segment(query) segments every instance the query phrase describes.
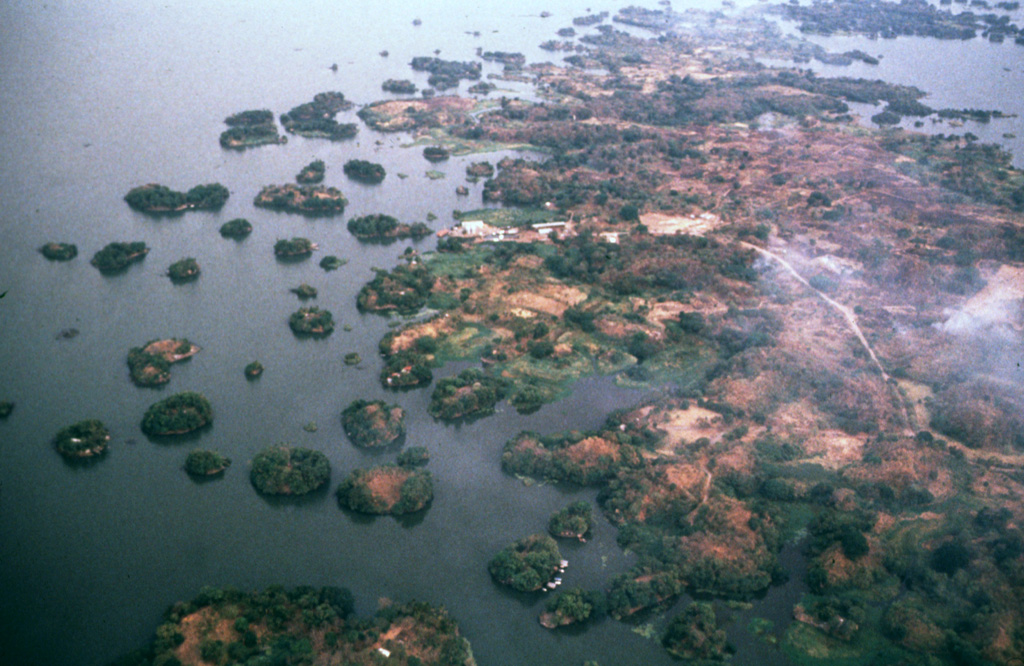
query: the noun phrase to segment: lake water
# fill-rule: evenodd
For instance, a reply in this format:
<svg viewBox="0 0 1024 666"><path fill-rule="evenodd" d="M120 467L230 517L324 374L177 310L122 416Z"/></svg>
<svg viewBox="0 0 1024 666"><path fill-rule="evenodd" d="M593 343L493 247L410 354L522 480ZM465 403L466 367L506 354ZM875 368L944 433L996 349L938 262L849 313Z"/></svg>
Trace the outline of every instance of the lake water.
<svg viewBox="0 0 1024 666"><path fill-rule="evenodd" d="M408 244L361 246L344 229L345 218L382 211L412 222L437 214L433 229L449 224L452 210L479 206L481 184L471 184L468 199L454 195L470 157L430 166L402 135L376 135L363 126L356 140L336 143L291 137L288 144L232 153L217 146L224 116L248 108L271 108L277 115L325 90L340 90L358 104L382 98L381 80L410 77L422 87L426 77L408 68L410 58L440 49L443 58L471 60L476 49L523 51L531 62L559 58L536 47L588 8L614 10L618 5L530 0L516 4L513 16L499 3L413 1L382 11L380 2L251 3L210 1L181 4L112 2L10 2L0 5L0 107L3 111L0 171L0 292L0 397L18 404L0 430L0 664L101 664L147 640L168 604L193 597L203 585L346 585L355 592L358 612L371 613L380 597L441 603L453 611L481 664L565 663L671 664L657 641L645 639L628 624L606 621L584 633L547 632L535 622L544 599L509 594L489 581L485 564L496 551L515 538L544 529L551 512L580 497L593 501L595 492L523 485L499 470L500 446L517 431L598 427L607 412L642 399L602 378L583 381L571 397L524 418L507 407L494 416L458 428L435 423L426 414L429 390L387 395L378 384L377 342L387 329L386 319L357 313L354 295L376 267L391 267ZM408 445L429 448L437 498L428 512L410 521L360 518L340 511L328 490L297 501L270 501L255 494L248 481L248 462L258 449L281 441L326 452L334 469L330 490L352 468L390 460L393 453L369 454L352 448L340 430L339 410L358 397L399 402L409 413ZM251 200L262 185L290 181L303 165L318 157L327 163L327 184L339 186L351 202L343 218L317 220L255 209ZM152 443L138 429L147 405L182 389L207 394L216 412L214 426L181 443ZM223 210L159 219L133 213L121 199L132 186L154 181L179 189L217 180L233 193ZM125 357L130 347L166 336L185 336L203 347L198 357L173 367L170 385L160 390L139 389L128 381ZM599 587L633 562L615 543L615 529L601 518L589 544L562 546L570 562L566 584ZM67 466L49 444L59 427L91 416L105 421L113 436L109 455L93 466ZM339 329L325 340L298 340L287 329L287 316L301 304L288 290L304 281L320 289L316 304L333 310ZM153 251L122 275L104 277L87 260L108 241L144 240ZM181 469L186 452L196 446L220 450L235 461L222 480L196 484ZM382 163L390 174L382 186L364 187L344 179L340 165L354 157ZM284 264L271 256L275 239L306 235L321 246L311 261ZM204 274L193 284L174 286L164 274L171 262L196 256ZM35 250L50 240L75 242L81 255L67 264L46 262ZM795 588L773 591L755 611L785 621ZM256 231L243 242L223 240L216 229L234 216L251 219ZM735 663L782 661L730 631L739 648ZM324 273L316 264L327 253L350 260L339 271ZM255 358L268 368L260 380L247 383L241 369ZM345 366L342 356L355 350L365 360L357 367ZM432 182L423 173L433 167L448 176ZM56 339L68 327L81 331L74 339ZM312 420L320 426L314 434L301 428ZM427 251L432 238L413 246Z"/></svg>

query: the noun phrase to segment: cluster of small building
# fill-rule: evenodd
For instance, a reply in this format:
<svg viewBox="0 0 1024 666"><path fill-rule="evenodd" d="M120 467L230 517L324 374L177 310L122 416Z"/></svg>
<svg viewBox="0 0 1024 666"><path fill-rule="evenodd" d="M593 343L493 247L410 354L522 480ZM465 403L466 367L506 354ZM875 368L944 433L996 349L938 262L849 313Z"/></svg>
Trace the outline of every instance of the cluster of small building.
<svg viewBox="0 0 1024 666"><path fill-rule="evenodd" d="M555 589L563 583L561 576L556 576L553 580L547 583L544 589L546 591ZM560 574L564 572L568 565L568 561L564 559L561 559L559 564L558 573Z"/></svg>
<svg viewBox="0 0 1024 666"><path fill-rule="evenodd" d="M436 234L440 237L451 236L467 238L472 237L487 241L499 241L511 240L518 237L521 232L533 232L543 237L549 237L554 231L563 232L568 231L568 223L564 221L557 221L532 224L527 230L516 227L495 227L487 224L481 220L464 220L450 228L441 230Z"/></svg>

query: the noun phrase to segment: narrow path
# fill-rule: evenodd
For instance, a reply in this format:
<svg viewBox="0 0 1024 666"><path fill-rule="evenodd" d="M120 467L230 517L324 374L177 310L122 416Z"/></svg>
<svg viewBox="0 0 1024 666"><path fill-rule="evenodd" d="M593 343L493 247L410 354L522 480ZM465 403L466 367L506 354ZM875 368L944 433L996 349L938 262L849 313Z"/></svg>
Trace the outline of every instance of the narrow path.
<svg viewBox="0 0 1024 666"><path fill-rule="evenodd" d="M791 275L825 302L840 313L846 321L850 329L858 339L881 374L883 380L888 388L895 393L894 400L900 409L905 426L906 434L911 434L909 425L911 422L903 400L899 393L893 387L889 377L858 324L855 315L851 309L836 301L814 287L794 269L790 263L779 255L745 241L738 241L743 246L749 248L764 256L774 260L784 267Z"/></svg>

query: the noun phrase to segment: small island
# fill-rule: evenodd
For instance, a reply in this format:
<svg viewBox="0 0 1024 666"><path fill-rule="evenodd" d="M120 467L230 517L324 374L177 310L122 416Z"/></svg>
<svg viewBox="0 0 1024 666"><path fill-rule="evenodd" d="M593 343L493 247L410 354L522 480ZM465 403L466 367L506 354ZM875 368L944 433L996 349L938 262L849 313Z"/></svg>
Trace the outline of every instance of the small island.
<svg viewBox="0 0 1024 666"><path fill-rule="evenodd" d="M364 160L354 159L345 163L342 170L349 179L366 184L379 184L385 179L386 171L382 165Z"/></svg>
<svg viewBox="0 0 1024 666"><path fill-rule="evenodd" d="M306 283L302 283L297 287L290 289L290 291L298 296L300 300L306 300L317 297L318 293L317 289Z"/></svg>
<svg viewBox="0 0 1024 666"><path fill-rule="evenodd" d="M308 257L318 246L308 239L301 237L294 237L291 239L281 239L277 240L274 246L274 255L280 258L303 257Z"/></svg>
<svg viewBox="0 0 1024 666"><path fill-rule="evenodd" d="M197 449L190 452L187 457L184 466L185 471L192 476L205 477L214 476L223 473L231 463L230 459L215 451L209 450Z"/></svg>
<svg viewBox="0 0 1024 666"><path fill-rule="evenodd" d="M431 230L425 223L419 222L411 224L401 223L395 218L389 215L381 214L371 214L350 219L347 224L348 231L361 240L368 241L384 242L410 238L418 240L431 234Z"/></svg>
<svg viewBox="0 0 1024 666"><path fill-rule="evenodd" d="M417 467L426 465L430 459L430 455L427 449L421 445L415 447L411 447L399 453L396 460L398 465L402 467Z"/></svg>
<svg viewBox="0 0 1024 666"><path fill-rule="evenodd" d="M272 112L268 109L243 111L232 115L223 120L230 128L221 133L219 141L222 147L232 149L241 149L270 144L282 144L287 142L287 138L279 136Z"/></svg>
<svg viewBox="0 0 1024 666"><path fill-rule="evenodd" d="M431 162L441 162L449 159L450 155L450 151L442 146L429 146L423 149L423 154L424 158Z"/></svg>
<svg viewBox="0 0 1024 666"><path fill-rule="evenodd" d="M15 403L11 401L3 400L5 401L0 401L0 419L6 419L10 416L14 409Z"/></svg>
<svg viewBox="0 0 1024 666"><path fill-rule="evenodd" d="M133 188L125 195L124 199L132 209L147 213L172 213L190 210L219 210L230 196L226 187L219 183L214 183L196 186L184 193L172 190L162 185L152 183Z"/></svg>
<svg viewBox="0 0 1024 666"><path fill-rule="evenodd" d="M401 515L418 512L428 507L433 498L433 484L431 472L425 470L391 465L384 465L367 469L357 469L343 480L335 492L340 506L357 512L380 515Z"/></svg>
<svg viewBox="0 0 1024 666"><path fill-rule="evenodd" d="M411 80L404 80L388 79L382 83L382 91L389 92L395 94L414 94L417 92L417 88Z"/></svg>
<svg viewBox="0 0 1024 666"><path fill-rule="evenodd" d="M488 375L476 368L468 368L455 377L440 379L432 395L428 411L434 418L448 422L485 416L494 412L494 406L508 394L510 387L509 381L503 378Z"/></svg>
<svg viewBox="0 0 1024 666"><path fill-rule="evenodd" d="M580 541L586 541L586 536L592 527L593 515L591 506L588 502L580 500L553 514L548 525L548 530L553 536L563 538L574 538Z"/></svg>
<svg viewBox="0 0 1024 666"><path fill-rule="evenodd" d="M142 347L135 347L130 350L127 358L131 379L136 385L144 387L156 387L167 383L170 379L170 365L192 357L200 351L200 347L185 339L168 338L168 339L152 340Z"/></svg>
<svg viewBox="0 0 1024 666"><path fill-rule="evenodd" d="M342 214L348 201L337 188L320 185L307 185L285 184L265 186L254 199L254 205L279 211L300 213L313 216L330 216Z"/></svg>
<svg viewBox="0 0 1024 666"><path fill-rule="evenodd" d="M247 219L241 218L235 218L225 223L220 227L219 232L222 237L240 240L248 236L252 232L253 228L252 224Z"/></svg>
<svg viewBox="0 0 1024 666"><path fill-rule="evenodd" d="M433 380L433 375L430 365L425 356L409 349L390 356L385 360L385 365L380 374L380 380L383 387L388 389L403 390L427 385Z"/></svg>
<svg viewBox="0 0 1024 666"><path fill-rule="evenodd" d="M358 127L353 123L340 124L334 119L338 112L350 109L352 105L341 92L323 92L315 95L313 101L295 107L281 116L281 122L287 131L308 138L325 138L333 141L353 138L358 133Z"/></svg>
<svg viewBox="0 0 1024 666"><path fill-rule="evenodd" d="M296 176L296 181L301 184L317 184L323 182L325 175L325 163L319 159L313 161L304 167Z"/></svg>
<svg viewBox="0 0 1024 666"><path fill-rule="evenodd" d="M354 445L364 448L372 448L383 447L400 439L405 433L405 412L399 405L389 405L382 400L372 401L357 399L344 409L341 415L341 419L344 431Z"/></svg>
<svg viewBox="0 0 1024 666"><path fill-rule="evenodd" d="M344 355L344 363L347 365L358 365L362 360L360 355L356 352L351 352Z"/></svg>
<svg viewBox="0 0 1024 666"><path fill-rule="evenodd" d="M607 605L605 595L598 591L587 591L579 587L569 589L548 601L545 606L545 610L539 617L540 624L546 628L551 629L587 622L602 617L606 612Z"/></svg>
<svg viewBox="0 0 1024 666"><path fill-rule="evenodd" d="M247 379L255 379L259 377L263 374L265 368L264 368L263 364L258 361L253 361L246 365L244 369L244 373Z"/></svg>
<svg viewBox="0 0 1024 666"><path fill-rule="evenodd" d="M109 432L102 422L96 419L88 419L60 429L54 439L54 444L58 452L66 458L76 459L93 457L104 453L107 449L110 438Z"/></svg>
<svg viewBox="0 0 1024 666"><path fill-rule="evenodd" d="M199 277L200 273L200 268L198 263L195 258L190 257L182 259L171 264L168 270L168 277L175 283L181 283L193 281Z"/></svg>
<svg viewBox="0 0 1024 666"><path fill-rule="evenodd" d="M553 580L560 567L562 558L556 542L550 536L543 534L534 534L518 540L502 549L488 564L488 571L495 582L511 587L519 592L530 592L540 590Z"/></svg>
<svg viewBox="0 0 1024 666"><path fill-rule="evenodd" d="M289 326L297 336L318 337L324 337L331 333L334 329L333 314L328 310L323 310L314 306L301 308L289 317Z"/></svg>
<svg viewBox="0 0 1024 666"><path fill-rule="evenodd" d="M705 602L693 602L671 621L662 638L662 644L672 656L678 659L703 662L712 661L724 661L732 651L727 641L726 632L718 626L712 604Z"/></svg>
<svg viewBox="0 0 1024 666"><path fill-rule="evenodd" d="M39 248L39 252L47 259L54 261L69 261L77 256L78 250L75 244L55 242L49 242Z"/></svg>
<svg viewBox="0 0 1024 666"><path fill-rule="evenodd" d="M475 162L469 165L466 169L467 178L468 177L472 179L485 178L492 178L495 173L495 167L489 162L483 161L481 162Z"/></svg>
<svg viewBox="0 0 1024 666"><path fill-rule="evenodd" d="M362 287L357 297L357 305L361 311L384 313L391 311L404 315L414 314L424 306L437 279L419 262L399 265L392 272L376 269L374 279Z"/></svg>
<svg viewBox="0 0 1024 666"><path fill-rule="evenodd" d="M344 265L346 261L334 255L327 255L320 260L319 265L323 270L328 271L336 270Z"/></svg>
<svg viewBox="0 0 1024 666"><path fill-rule="evenodd" d="M89 263L104 273L115 273L121 271L131 264L142 260L149 251L144 242L112 242L96 253Z"/></svg>
<svg viewBox="0 0 1024 666"><path fill-rule="evenodd" d="M263 449L254 457L250 474L250 480L255 489L262 494L295 496L307 494L325 485L330 478L330 466L327 457L319 451L297 447L293 448L283 444Z"/></svg>
<svg viewBox="0 0 1024 666"><path fill-rule="evenodd" d="M148 436L164 436L185 434L201 428L211 422L213 417L212 406L206 397L197 392L185 391L173 395L150 406L143 417L141 428Z"/></svg>

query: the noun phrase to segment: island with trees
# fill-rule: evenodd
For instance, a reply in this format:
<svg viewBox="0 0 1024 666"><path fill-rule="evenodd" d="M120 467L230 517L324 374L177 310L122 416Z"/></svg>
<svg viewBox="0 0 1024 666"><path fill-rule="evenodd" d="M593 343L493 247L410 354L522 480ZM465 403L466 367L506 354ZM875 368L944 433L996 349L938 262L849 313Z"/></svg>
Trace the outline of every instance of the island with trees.
<svg viewBox="0 0 1024 666"><path fill-rule="evenodd" d="M414 57L411 62L412 70L429 72L428 83L437 90L441 91L458 86L461 79L476 80L481 77L482 68L480 62L468 62L450 61L435 57Z"/></svg>
<svg viewBox="0 0 1024 666"><path fill-rule="evenodd" d="M335 327L332 314L329 310L317 308L315 305L301 308L289 316L289 325L291 329L297 336L306 337L324 337L332 333Z"/></svg>
<svg viewBox="0 0 1024 666"><path fill-rule="evenodd" d="M349 179L366 184L379 184L385 179L386 171L382 165L368 161L359 159L353 159L346 162L343 166L343 170L345 174Z"/></svg>
<svg viewBox="0 0 1024 666"><path fill-rule="evenodd" d="M7 419L13 412L15 405L14 401L4 400L0 402L0 419Z"/></svg>
<svg viewBox="0 0 1024 666"><path fill-rule="evenodd" d="M400 452L396 459L397 464L402 467L409 467L409 468L422 466L428 464L430 459L430 455L427 449L422 446L414 446Z"/></svg>
<svg viewBox="0 0 1024 666"><path fill-rule="evenodd" d="M230 127L221 133L219 141L222 148L241 149L270 144L282 144L287 142L287 137L279 136L272 112L268 109L243 111L233 114L223 121Z"/></svg>
<svg viewBox="0 0 1024 666"><path fill-rule="evenodd" d="M291 447L283 444L262 449L253 459L250 474L250 480L255 489L262 494L296 496L307 494L325 485L330 477L330 465L328 459L322 452L300 447Z"/></svg>
<svg viewBox="0 0 1024 666"><path fill-rule="evenodd" d="M393 79L387 79L382 84L382 90L395 94L403 94L408 95L417 93L417 88L412 81L405 79L401 80Z"/></svg>
<svg viewBox="0 0 1024 666"><path fill-rule="evenodd" d="M397 516L421 511L428 507L433 499L433 482L431 473L427 470L391 465L384 465L366 469L358 469L349 474L340 484L336 493L339 504L344 508L361 513Z"/></svg>
<svg viewBox="0 0 1024 666"><path fill-rule="evenodd" d="M219 210L229 198L229 192L226 187L219 183L214 183L196 186L183 193L155 183L134 187L125 195L124 199L132 209L147 213L175 213L190 210Z"/></svg>
<svg viewBox="0 0 1024 666"><path fill-rule="evenodd" d="M376 268L374 279L362 288L356 298L360 310L385 314L391 311L404 315L413 314L425 305L436 279L428 270L418 263L406 263L398 266L390 272Z"/></svg>
<svg viewBox="0 0 1024 666"><path fill-rule="evenodd" d="M599 591L588 591L578 586L567 590L550 599L545 605L545 609L539 617L540 624L546 628L553 629L587 622L599 619L606 614L606 599L604 593Z"/></svg>
<svg viewBox="0 0 1024 666"><path fill-rule="evenodd" d="M324 138L335 141L353 138L358 132L358 127L353 123L338 123L335 118L338 112L350 109L352 105L341 92L323 92L315 95L312 101L297 106L281 116L281 122L287 131L308 138Z"/></svg>
<svg viewBox="0 0 1024 666"><path fill-rule="evenodd" d="M202 477L208 477L221 474L231 465L231 460L225 456L213 450L200 449L196 449L189 452L184 463L184 468L187 473L193 476Z"/></svg>
<svg viewBox="0 0 1024 666"><path fill-rule="evenodd" d="M702 601L695 601L688 606L671 621L662 638L662 643L671 655L681 660L707 662L720 662L725 660L732 651L727 639L726 632L718 626L713 606L709 603Z"/></svg>
<svg viewBox="0 0 1024 666"><path fill-rule="evenodd" d="M494 165L487 161L483 161L479 162L475 162L466 167L467 178L471 179L488 178L494 177L495 171Z"/></svg>
<svg viewBox="0 0 1024 666"><path fill-rule="evenodd" d="M291 292L297 295L300 300L306 300L316 298L318 294L318 290L307 283L302 283L297 287L290 289Z"/></svg>
<svg viewBox="0 0 1024 666"><path fill-rule="evenodd" d="M552 515L548 524L548 530L551 535L561 538L571 538L586 542L586 537L592 526L593 520L592 507L588 502L581 500L571 504Z"/></svg>
<svg viewBox="0 0 1024 666"><path fill-rule="evenodd" d="M302 169L296 176L296 181L301 184L316 184L320 183L324 180L326 168L323 160L318 159L311 162Z"/></svg>
<svg viewBox="0 0 1024 666"><path fill-rule="evenodd" d="M56 242L48 242L39 248L39 252L47 259L54 261L69 261L77 256L78 250L76 244Z"/></svg>
<svg viewBox="0 0 1024 666"><path fill-rule="evenodd" d="M199 277L201 271L198 263L195 258L184 258L171 264L168 270L168 276L172 282L179 283L194 281Z"/></svg>
<svg viewBox="0 0 1024 666"><path fill-rule="evenodd" d="M106 452L110 438L109 431L99 419L87 419L60 429L53 440L56 451L66 458L73 459L89 458L100 455Z"/></svg>
<svg viewBox="0 0 1024 666"><path fill-rule="evenodd" d="M358 399L351 403L342 411L341 418L344 431L354 445L363 448L379 448L398 441L405 433L405 412L400 406L387 404L383 400L369 401Z"/></svg>
<svg viewBox="0 0 1024 666"><path fill-rule="evenodd" d="M141 428L144 433L151 436L168 436L185 434L199 429L209 424L213 417L212 407L208 399L200 393L189 391L177 393L155 403L148 408L141 423Z"/></svg>
<svg viewBox="0 0 1024 666"><path fill-rule="evenodd" d="M439 380L432 395L428 411L435 418L446 422L450 422L485 416L494 412L495 405L507 396L511 387L509 381L499 376L494 376L476 368L468 368L455 377L449 377Z"/></svg>
<svg viewBox="0 0 1024 666"><path fill-rule="evenodd" d="M118 273L133 263L141 261L150 250L144 242L138 242L114 242L110 243L96 253L91 260L91 264L103 273Z"/></svg>
<svg viewBox="0 0 1024 666"><path fill-rule="evenodd" d="M370 214L350 219L347 224L348 231L361 240L368 241L385 242L409 238L418 240L432 234L431 230L425 223L417 222L412 224L402 223L392 216L384 214Z"/></svg>
<svg viewBox="0 0 1024 666"><path fill-rule="evenodd" d="M488 564L488 571L495 582L508 586L520 592L531 592L540 590L555 578L560 568L562 557L555 540L544 534L533 534L513 542L497 553Z"/></svg>
<svg viewBox="0 0 1024 666"><path fill-rule="evenodd" d="M345 265L346 261L334 255L327 255L320 260L319 265L324 271L331 271L336 270Z"/></svg>
<svg viewBox="0 0 1024 666"><path fill-rule="evenodd" d="M169 338L149 341L143 346L130 349L127 359L132 382L141 387L155 387L168 383L171 377L170 370L172 364L183 361L197 354L200 350L199 346L184 338Z"/></svg>
<svg viewBox="0 0 1024 666"><path fill-rule="evenodd" d="M256 360L247 364L244 369L244 374L248 380L255 379L260 377L263 373L265 369L262 363Z"/></svg>
<svg viewBox="0 0 1024 666"><path fill-rule="evenodd" d="M433 378L433 374L430 361L422 354L414 350L410 350L387 355L384 366L381 371L380 376L381 385L385 388L395 390L404 390L429 385Z"/></svg>
<svg viewBox="0 0 1024 666"><path fill-rule="evenodd" d="M422 150L424 158L431 162L439 162L447 160L450 158L450 151L446 148L442 146L428 146Z"/></svg>
<svg viewBox="0 0 1024 666"><path fill-rule="evenodd" d="M444 608L417 602L387 604L370 617L356 616L354 595L347 588L299 586L292 589L273 586L247 593L233 588L204 587L192 601L175 603L167 610L151 642L114 662L121 666L201 664L293 665L304 664L345 664L369 666L386 662L414 666L476 666L469 642L460 635L458 624Z"/></svg>
<svg viewBox="0 0 1024 666"><path fill-rule="evenodd" d="M232 238L236 240L241 240L250 235L253 230L253 225L247 219L241 218L235 218L225 223L220 227L219 232L222 237L228 238Z"/></svg>
<svg viewBox="0 0 1024 666"><path fill-rule="evenodd" d="M279 239L275 242L274 249L275 256L279 258L296 258L307 257L311 255L313 251L317 249L317 245L307 238L301 237L294 237L291 239Z"/></svg>
<svg viewBox="0 0 1024 666"><path fill-rule="evenodd" d="M262 188L254 200L254 205L278 211L299 213L311 216L330 216L342 214L348 201L337 188L320 185L299 185L290 183L281 185L268 185Z"/></svg>

